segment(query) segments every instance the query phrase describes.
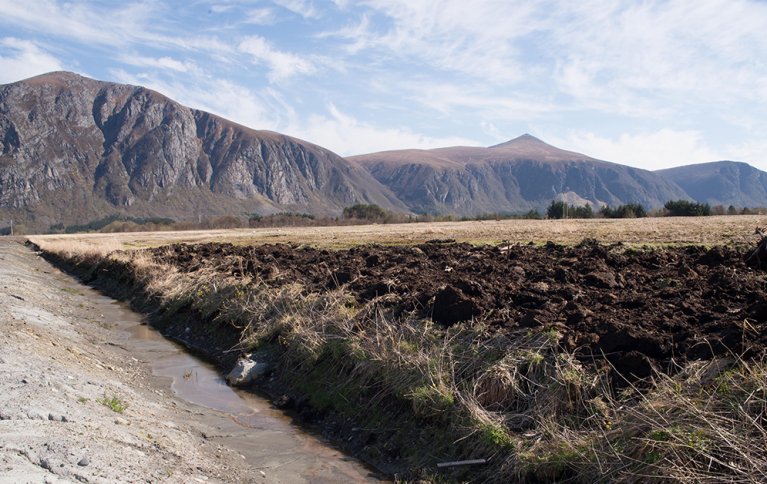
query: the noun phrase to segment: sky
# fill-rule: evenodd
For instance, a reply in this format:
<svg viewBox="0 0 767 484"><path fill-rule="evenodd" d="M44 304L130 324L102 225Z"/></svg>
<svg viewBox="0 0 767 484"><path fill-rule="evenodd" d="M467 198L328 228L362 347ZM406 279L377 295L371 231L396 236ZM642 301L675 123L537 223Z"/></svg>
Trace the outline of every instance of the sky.
<svg viewBox="0 0 767 484"><path fill-rule="evenodd" d="M489 146L529 133L553 145L606 160L651 169L726 159L744 161L767 171L767 0L323 0L120 1L0 0L0 83L10 83L50 71L65 70L102 80L140 85L154 89L187 106L209 111L250 127L281 132L321 145L344 156L391 149L430 148L459 145Z"/></svg>

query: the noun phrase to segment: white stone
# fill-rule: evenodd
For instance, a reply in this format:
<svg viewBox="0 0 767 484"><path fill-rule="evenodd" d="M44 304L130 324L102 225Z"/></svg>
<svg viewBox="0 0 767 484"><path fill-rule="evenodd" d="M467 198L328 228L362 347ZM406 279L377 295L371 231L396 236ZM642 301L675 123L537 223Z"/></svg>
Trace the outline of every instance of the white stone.
<svg viewBox="0 0 767 484"><path fill-rule="evenodd" d="M227 374L226 379L229 384L233 386L244 386L249 384L256 380L267 372L269 367L267 363L253 359L251 355L246 355L239 358L233 369Z"/></svg>

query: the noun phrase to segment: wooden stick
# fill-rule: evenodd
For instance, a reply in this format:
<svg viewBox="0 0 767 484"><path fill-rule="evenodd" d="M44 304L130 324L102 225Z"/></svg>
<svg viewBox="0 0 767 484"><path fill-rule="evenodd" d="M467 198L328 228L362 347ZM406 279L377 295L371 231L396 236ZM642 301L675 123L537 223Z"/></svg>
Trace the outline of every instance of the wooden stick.
<svg viewBox="0 0 767 484"><path fill-rule="evenodd" d="M486 464L488 459L474 459L470 460L457 461L438 463L436 468L443 468L459 466L471 465Z"/></svg>

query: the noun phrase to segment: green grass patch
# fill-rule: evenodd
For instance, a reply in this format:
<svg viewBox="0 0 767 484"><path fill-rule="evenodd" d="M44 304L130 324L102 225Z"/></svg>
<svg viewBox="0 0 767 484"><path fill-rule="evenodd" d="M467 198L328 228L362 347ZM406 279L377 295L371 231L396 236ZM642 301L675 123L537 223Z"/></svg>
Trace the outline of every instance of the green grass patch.
<svg viewBox="0 0 767 484"><path fill-rule="evenodd" d="M109 408L113 411L120 414L124 413L128 408L128 404L115 395L108 397L105 395L101 398L97 399L97 402Z"/></svg>

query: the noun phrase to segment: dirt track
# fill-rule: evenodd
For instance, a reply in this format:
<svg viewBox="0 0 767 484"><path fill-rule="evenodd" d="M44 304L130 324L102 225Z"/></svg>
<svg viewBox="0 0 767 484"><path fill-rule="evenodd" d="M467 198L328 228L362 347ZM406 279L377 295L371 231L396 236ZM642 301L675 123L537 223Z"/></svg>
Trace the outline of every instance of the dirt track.
<svg viewBox="0 0 767 484"><path fill-rule="evenodd" d="M294 436L294 432L268 427L249 432L235 425L226 415L187 403L174 395L167 379L154 377L144 354L124 342L125 336L118 332L104 307L93 303L97 295L65 276L22 245L7 239L0 241L0 397L0 482L333 482L340 474L346 481L365 480L367 472L335 451ZM98 401L115 395L128 406L124 413L116 413Z"/></svg>
<svg viewBox="0 0 767 484"><path fill-rule="evenodd" d="M741 250L724 247L684 247L639 251L619 245L606 246L591 242L572 247L549 244L544 247L513 245L497 247L434 243L410 247L362 246L340 251L283 245L243 247L226 244L184 245L154 249L155 257L189 273L211 267L225 275L245 275L272 285L299 282L306 292L324 292L342 285L361 302L373 300L395 315L411 313L447 326L461 321L483 321L496 331L540 330L557 329L564 345L586 361L603 354L623 375L649 376L652 366L668 370L670 364L728 354L759 355L767 348L767 298L764 292L765 272L746 267Z"/></svg>

